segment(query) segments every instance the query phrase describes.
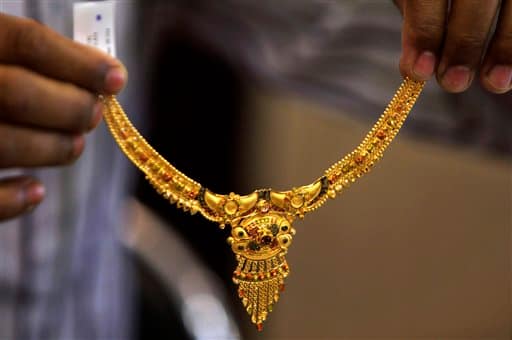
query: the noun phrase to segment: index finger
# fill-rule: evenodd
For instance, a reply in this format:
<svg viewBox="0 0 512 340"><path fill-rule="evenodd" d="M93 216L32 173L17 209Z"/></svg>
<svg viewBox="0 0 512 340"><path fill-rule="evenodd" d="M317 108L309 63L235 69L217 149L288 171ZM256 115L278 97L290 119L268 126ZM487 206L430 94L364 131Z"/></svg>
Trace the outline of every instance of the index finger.
<svg viewBox="0 0 512 340"><path fill-rule="evenodd" d="M48 28L32 20L0 14L0 63L19 65L30 69L45 76L74 84L96 93L113 94L121 90L126 81L127 73L123 65L116 59L96 49L75 42L62 36Z"/></svg>
<svg viewBox="0 0 512 340"><path fill-rule="evenodd" d="M399 1L402 5L401 9L404 15L402 35L402 54L400 62L400 68L403 75L418 80L427 80L433 75L438 62L438 54L441 48L444 36L446 16L448 0L431 0L427 1L405 0Z"/></svg>

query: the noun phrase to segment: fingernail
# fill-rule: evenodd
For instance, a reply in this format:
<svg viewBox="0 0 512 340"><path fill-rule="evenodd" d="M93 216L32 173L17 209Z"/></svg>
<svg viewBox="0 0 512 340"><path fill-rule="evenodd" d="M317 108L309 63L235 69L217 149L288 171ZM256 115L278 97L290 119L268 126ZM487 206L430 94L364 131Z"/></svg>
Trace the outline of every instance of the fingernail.
<svg viewBox="0 0 512 340"><path fill-rule="evenodd" d="M452 66L447 69L442 78L442 85L448 90L452 92L461 92L465 90L469 85L471 78L472 73L468 67L464 66Z"/></svg>
<svg viewBox="0 0 512 340"><path fill-rule="evenodd" d="M417 58L415 63L413 67L413 72L416 76L422 80L427 80L432 77L435 67L436 62L436 58L434 54L430 51L426 51L421 53L419 57Z"/></svg>
<svg viewBox="0 0 512 340"><path fill-rule="evenodd" d="M103 114L103 111L104 107L102 102L98 100L96 104L94 106L93 113L93 117L89 126L89 130L91 130L95 128L100 122Z"/></svg>
<svg viewBox="0 0 512 340"><path fill-rule="evenodd" d="M126 70L122 67L117 67L112 69L107 73L107 75L105 81L106 91L110 93L116 93L120 91L124 87L127 80L127 74Z"/></svg>
<svg viewBox="0 0 512 340"><path fill-rule="evenodd" d="M33 210L33 207L41 202L44 198L46 191L43 185L37 182L32 181L28 184L27 184L24 190L25 204L26 204L30 207L26 210L30 210L31 206Z"/></svg>
<svg viewBox="0 0 512 340"><path fill-rule="evenodd" d="M487 76L490 84L497 90L508 90L512 85L512 67L501 65L495 65L490 71Z"/></svg>
<svg viewBox="0 0 512 340"><path fill-rule="evenodd" d="M85 139L83 135L78 135L74 137L73 142L73 158L75 158L81 155L85 146Z"/></svg>

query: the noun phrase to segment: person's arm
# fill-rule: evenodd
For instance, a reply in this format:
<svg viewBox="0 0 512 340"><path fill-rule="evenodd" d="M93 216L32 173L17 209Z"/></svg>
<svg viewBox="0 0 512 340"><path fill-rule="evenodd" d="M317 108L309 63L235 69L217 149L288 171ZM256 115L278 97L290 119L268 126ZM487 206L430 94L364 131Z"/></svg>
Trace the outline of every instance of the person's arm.
<svg viewBox="0 0 512 340"><path fill-rule="evenodd" d="M435 74L440 85L449 92L464 92L478 75L482 85L488 90L495 93L504 93L512 90L512 0L395 0L403 15L402 43L403 47L400 68L403 74L419 80L427 80ZM496 19L497 24L495 30L493 24ZM489 38L489 47L485 45Z"/></svg>
<svg viewBox="0 0 512 340"><path fill-rule="evenodd" d="M26 168L65 165L76 160L84 149L84 134L94 128L101 121L102 107L97 98L98 93L114 94L124 86L127 76L124 66L118 61L99 51L76 43L59 35L48 28L34 21L0 14L0 99L0 168ZM0 180L0 221L20 215L41 202L44 197L44 186L35 179L25 176Z"/></svg>

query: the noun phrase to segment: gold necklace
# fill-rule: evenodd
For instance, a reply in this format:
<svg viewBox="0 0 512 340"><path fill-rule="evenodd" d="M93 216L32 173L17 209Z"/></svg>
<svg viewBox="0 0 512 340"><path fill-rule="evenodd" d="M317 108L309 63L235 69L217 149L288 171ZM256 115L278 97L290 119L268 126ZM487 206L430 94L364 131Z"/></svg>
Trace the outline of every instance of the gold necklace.
<svg viewBox="0 0 512 340"><path fill-rule="evenodd" d="M284 289L284 279L289 275L289 268L285 256L295 234L295 230L291 224L298 217L302 219L306 213L315 210L324 204L328 198L334 198L369 170L381 158L385 150L397 134L423 88L425 82L419 82L406 78L388 105L384 112L358 147L324 172L322 176L311 184L286 191L278 191L270 189L257 190L250 194L243 196L233 193L222 195L214 193L207 189L178 170L149 145L129 120L119 103L113 96L104 97L105 110L104 114L105 120L116 142L129 159L145 174L146 178L163 197L180 208L193 214L200 213L209 220L218 223L222 229L227 225L231 225L231 236L227 239L239 263L233 274L233 281L238 287L238 294L253 323L261 330L264 322Z"/></svg>

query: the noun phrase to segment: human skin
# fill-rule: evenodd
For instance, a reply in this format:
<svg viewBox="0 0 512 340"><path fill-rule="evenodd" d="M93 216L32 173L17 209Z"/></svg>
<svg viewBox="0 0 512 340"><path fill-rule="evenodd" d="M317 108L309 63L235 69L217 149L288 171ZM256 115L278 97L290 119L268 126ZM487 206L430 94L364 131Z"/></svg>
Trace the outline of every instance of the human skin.
<svg viewBox="0 0 512 340"><path fill-rule="evenodd" d="M402 45L402 54L400 62L400 69L403 74L418 80L427 80L435 75L440 86L449 92L458 93L467 90L474 80L478 79L484 88L493 93L506 93L512 89L512 0L394 0L403 14Z"/></svg>
<svg viewBox="0 0 512 340"><path fill-rule="evenodd" d="M123 88L127 78L126 69L119 61L95 49L74 42L57 34L48 28L32 20L0 14L0 169L46 167L70 164L79 157L85 146L84 136L99 124L102 114L102 105L98 100L98 94L115 94ZM43 200L46 188L36 179L25 175L0 180L0 222L29 211Z"/></svg>

